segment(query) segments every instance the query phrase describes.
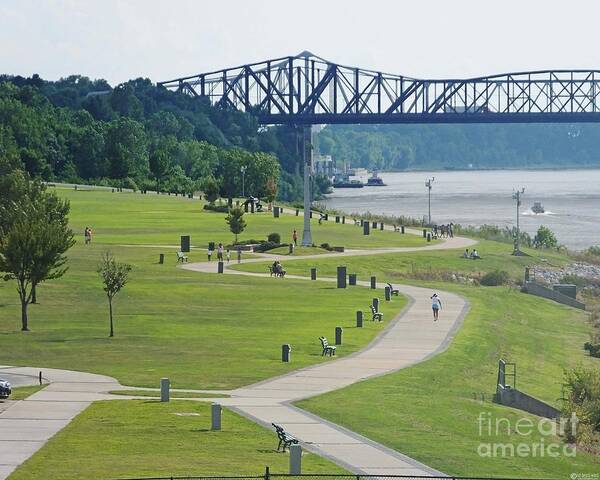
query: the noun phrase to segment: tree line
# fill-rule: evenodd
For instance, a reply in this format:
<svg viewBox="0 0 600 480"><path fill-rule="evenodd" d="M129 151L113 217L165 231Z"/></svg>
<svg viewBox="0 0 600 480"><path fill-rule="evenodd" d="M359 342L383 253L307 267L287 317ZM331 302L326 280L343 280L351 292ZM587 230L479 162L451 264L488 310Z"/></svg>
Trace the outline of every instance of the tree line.
<svg viewBox="0 0 600 480"><path fill-rule="evenodd" d="M561 124L472 124L468 125L329 125L317 135L317 145L321 154L334 156L339 168L344 160L353 166L381 170L499 168L599 167L600 163L600 125L590 124L577 125Z"/></svg>
<svg viewBox="0 0 600 480"><path fill-rule="evenodd" d="M298 132L292 127L260 128L252 115L232 109L213 106L206 99L194 98L153 85L148 79L137 79L112 87L105 81L75 75L56 81L46 81L35 75L29 78L3 75L0 79L0 156L15 167L23 168L30 175L44 180L94 184L185 193L202 189L205 184L217 185L220 196L229 197L243 193L264 197L275 185L278 198L290 201L302 199L302 163ZM242 165L246 167L245 175L240 172Z"/></svg>

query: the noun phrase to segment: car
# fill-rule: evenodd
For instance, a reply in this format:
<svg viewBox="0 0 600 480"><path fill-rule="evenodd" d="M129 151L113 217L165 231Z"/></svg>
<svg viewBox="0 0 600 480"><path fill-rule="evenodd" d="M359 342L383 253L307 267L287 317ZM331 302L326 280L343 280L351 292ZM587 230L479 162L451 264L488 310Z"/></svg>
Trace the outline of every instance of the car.
<svg viewBox="0 0 600 480"><path fill-rule="evenodd" d="M11 384L7 381L0 379L0 399L6 399L10 396L12 392L11 388Z"/></svg>

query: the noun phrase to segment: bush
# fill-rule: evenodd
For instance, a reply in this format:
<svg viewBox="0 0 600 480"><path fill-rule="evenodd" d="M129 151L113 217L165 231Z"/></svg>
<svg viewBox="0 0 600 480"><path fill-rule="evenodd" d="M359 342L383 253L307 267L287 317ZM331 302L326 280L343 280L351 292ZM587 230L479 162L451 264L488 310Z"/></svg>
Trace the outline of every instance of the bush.
<svg viewBox="0 0 600 480"><path fill-rule="evenodd" d="M229 212L229 208L225 203L225 205L205 204L203 208L203 209L222 213L227 213Z"/></svg>
<svg viewBox="0 0 600 480"><path fill-rule="evenodd" d="M544 226L540 226L534 239L534 246L537 248L554 248L558 246L557 240L554 233L548 228Z"/></svg>
<svg viewBox="0 0 600 480"><path fill-rule="evenodd" d="M496 271L489 272L482 277L480 281L481 284L487 286L497 286L505 284L509 282L509 276L508 272L499 270L494 270Z"/></svg>
<svg viewBox="0 0 600 480"><path fill-rule="evenodd" d="M129 177L125 177L121 182L121 188L130 189L134 191L135 193L138 189L138 186L135 181L131 178Z"/></svg>
<svg viewBox="0 0 600 480"><path fill-rule="evenodd" d="M331 251L332 249L331 245L328 243L323 243L319 246L322 248L326 250Z"/></svg>
<svg viewBox="0 0 600 480"><path fill-rule="evenodd" d="M234 241L234 245L250 245L259 244L264 242L264 240L248 239L250 240L242 240L235 242Z"/></svg>
<svg viewBox="0 0 600 480"><path fill-rule="evenodd" d="M270 233L267 238L268 242L270 242L278 244L281 242L281 237L279 233L273 232L274 233Z"/></svg>
<svg viewBox="0 0 600 480"><path fill-rule="evenodd" d="M596 343L586 342L584 345L584 349L589 352L590 356L598 358L600 358L600 343Z"/></svg>
<svg viewBox="0 0 600 480"><path fill-rule="evenodd" d="M283 245L278 243L267 241L263 241L253 249L256 252L264 252L281 246Z"/></svg>

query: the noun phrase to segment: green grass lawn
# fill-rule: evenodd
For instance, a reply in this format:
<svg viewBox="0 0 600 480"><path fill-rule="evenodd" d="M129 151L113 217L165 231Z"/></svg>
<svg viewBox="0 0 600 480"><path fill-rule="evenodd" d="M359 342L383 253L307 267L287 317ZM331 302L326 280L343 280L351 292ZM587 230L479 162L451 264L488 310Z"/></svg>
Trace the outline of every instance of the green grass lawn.
<svg viewBox="0 0 600 480"><path fill-rule="evenodd" d="M289 454L276 453L277 439L275 434L228 410L223 410L222 431L210 431L210 406L205 403L181 400L164 403L156 401L119 400L96 402L56 435L37 453L10 476L10 480L65 480L154 477L201 475L262 475L267 464L273 473L288 473ZM304 473L346 473L334 464L313 454L305 453L302 461Z"/></svg>
<svg viewBox="0 0 600 480"><path fill-rule="evenodd" d="M481 413L497 418L508 418L513 426L519 418L530 418L536 423L540 418L490 402L495 389L498 359L516 362L518 371L518 388L551 404L559 405L563 368L580 364L600 366L599 360L590 358L581 347L588 337L589 328L584 313L504 287L464 287L437 283L429 286L454 291L468 297L472 309L448 350L426 362L396 373L359 383L338 391L300 402L299 406L360 433L451 475L529 478L568 478L571 473L597 473L600 469L600 458L579 451L575 459L562 454L557 458L510 457L482 458L477 454L480 443L509 443L513 444L539 442L540 435L521 436L514 432L507 434L504 427L497 435L489 435L485 428L479 433L478 418ZM561 440L544 436L544 442L555 441L562 445ZM485 401L480 400L483 393Z"/></svg>
<svg viewBox="0 0 600 480"><path fill-rule="evenodd" d="M152 194L142 195L138 193L112 193L104 191L59 189L57 193L71 201L70 224L82 241L85 226L91 226L94 232L94 242L117 244L179 245L180 235L190 235L192 245L205 248L210 241L227 244L233 242L233 235L229 231L224 219L226 214L202 210L203 202L186 198ZM372 248L390 246L419 246L427 244L424 239L416 235L402 235L389 231L375 231L369 236L364 236L361 228L347 224L337 224L331 220L319 225L316 216L312 222L313 242L318 245L322 243L349 248ZM282 242L287 243L292 240L292 233L295 228L301 237L304 217L285 214L276 219L270 212L244 215L248 226L239 239L265 239L270 232L280 233Z"/></svg>
<svg viewBox="0 0 600 480"><path fill-rule="evenodd" d="M205 274L175 268L175 263L157 264L159 249L110 246L117 259L133 264L130 282L115 300L115 338L108 338L108 306L96 269L101 253L108 247L96 243L90 246L76 245L69 253L69 270L63 278L43 284L38 290L38 304L30 307L30 333L20 332L20 311L15 286L7 281L0 284L0 346L4 363L15 365L42 365L46 367L75 369L110 375L127 385L157 387L160 377L169 376L174 388L220 389L237 387L322 361L319 336L333 337L336 325L345 328L345 342L338 354L345 355L357 350L374 338L383 326L369 322L364 329L354 329L356 309L367 309L373 293L362 287L337 290L330 284L300 280ZM281 363L281 346L289 342L294 348L293 363ZM403 307L404 301L386 305L386 318L390 318ZM191 253L190 262L204 255Z"/></svg>
<svg viewBox="0 0 600 480"><path fill-rule="evenodd" d="M33 385L35 386L16 387L12 389L12 393L9 399L15 401L25 399L44 388L47 385Z"/></svg>
<svg viewBox="0 0 600 480"><path fill-rule="evenodd" d="M511 255L512 245L482 240L477 246L482 260L462 259L462 250L439 250L391 254L374 255L359 257L329 258L291 261L284 266L288 274L310 276L310 268L317 266L319 275L335 277L337 265L343 264L347 266L350 272L356 273L363 279L368 279L370 275L377 275L383 278L395 279L409 278L437 280L449 273L465 274L477 277L493 270L505 270L515 279L523 279L525 266L534 265L561 266L568 262L567 257L554 251L544 250L524 249L530 256L515 257ZM241 265L232 267L244 271L264 271L264 265L256 263Z"/></svg>

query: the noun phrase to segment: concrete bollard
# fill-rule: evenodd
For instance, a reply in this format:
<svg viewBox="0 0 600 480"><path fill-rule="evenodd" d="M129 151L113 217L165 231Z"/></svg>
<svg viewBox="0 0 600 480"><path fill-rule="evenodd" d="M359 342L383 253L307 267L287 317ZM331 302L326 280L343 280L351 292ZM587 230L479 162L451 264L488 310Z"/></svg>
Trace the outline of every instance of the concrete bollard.
<svg viewBox="0 0 600 480"><path fill-rule="evenodd" d="M341 217L337 216L335 218L335 223L340 223L340 218Z"/></svg>
<svg viewBox="0 0 600 480"><path fill-rule="evenodd" d="M342 224L345 224L345 216L342 216Z"/></svg>
<svg viewBox="0 0 600 480"><path fill-rule="evenodd" d="M380 230L383 231L384 229L384 223L382 223L384 222L380 223Z"/></svg>
<svg viewBox="0 0 600 480"><path fill-rule="evenodd" d="M112 193L116 192L115 191L114 187L113 189L112 187Z"/></svg>
<svg viewBox="0 0 600 480"><path fill-rule="evenodd" d="M219 274L223 274L224 272L224 263L223 261L219 261L217 264Z"/></svg>
<svg viewBox="0 0 600 480"><path fill-rule="evenodd" d="M286 362L286 363L291 361L291 346L288 344L283 344L282 347L282 362Z"/></svg>
<svg viewBox="0 0 600 480"><path fill-rule="evenodd" d="M385 300L387 301L391 301L391 290L389 286L386 286L385 289Z"/></svg>
<svg viewBox="0 0 600 480"><path fill-rule="evenodd" d="M431 242L431 233L428 232L427 235L427 242Z"/></svg>
<svg viewBox="0 0 600 480"><path fill-rule="evenodd" d="M343 328L339 326L336 326L335 331L335 345L341 345L342 343L343 332Z"/></svg>
<svg viewBox="0 0 600 480"><path fill-rule="evenodd" d="M301 465L302 457L302 447L297 444L290 446L289 475L301 475L302 471Z"/></svg>
<svg viewBox="0 0 600 480"><path fill-rule="evenodd" d="M371 289L376 289L376 276L371 276L370 282L371 284Z"/></svg>
<svg viewBox="0 0 600 480"><path fill-rule="evenodd" d="M363 226L364 224L365 223L363 219L361 219L360 222L360 226Z"/></svg>
<svg viewBox="0 0 600 480"><path fill-rule="evenodd" d="M168 378L161 378L160 383L160 398L161 402L169 402L170 386L170 382Z"/></svg>
<svg viewBox="0 0 600 480"><path fill-rule="evenodd" d="M401 234L405 234L405 227L403 224L401 227Z"/></svg>
<svg viewBox="0 0 600 480"><path fill-rule="evenodd" d="M423 238L426 238L427 232L427 230L425 229L423 229Z"/></svg>
<svg viewBox="0 0 600 480"><path fill-rule="evenodd" d="M221 430L221 424L222 410L220 404L213 403L211 406L211 431L217 431Z"/></svg>
<svg viewBox="0 0 600 480"><path fill-rule="evenodd" d="M364 319L363 314L364 316L363 311L357 311L356 314L356 327L359 328L363 328L363 323Z"/></svg>
<svg viewBox="0 0 600 480"><path fill-rule="evenodd" d="M380 304L379 298L373 298L372 303L373 307L374 307L376 312L379 312L379 302Z"/></svg>
<svg viewBox="0 0 600 480"><path fill-rule="evenodd" d="M279 207L275 206L274 208L273 206L273 217L275 218L279 218Z"/></svg>
<svg viewBox="0 0 600 480"><path fill-rule="evenodd" d="M295 211L295 216L299 216L299 210L298 207Z"/></svg>
<svg viewBox="0 0 600 480"><path fill-rule="evenodd" d="M311 280L316 280L317 278L317 268L311 268Z"/></svg>
<svg viewBox="0 0 600 480"><path fill-rule="evenodd" d="M355 273L353 273L348 275L348 284L351 286L355 286L357 281L357 274Z"/></svg>
<svg viewBox="0 0 600 480"><path fill-rule="evenodd" d="M363 222L363 234L367 236L370 234L370 226L368 222Z"/></svg>
<svg viewBox="0 0 600 480"><path fill-rule="evenodd" d="M375 221L373 221L371 227L372 225L372 229L376 230L377 228L377 222Z"/></svg>
<svg viewBox="0 0 600 480"><path fill-rule="evenodd" d="M338 266L337 269L337 288L346 288L346 266Z"/></svg>
<svg viewBox="0 0 600 480"><path fill-rule="evenodd" d="M159 255L159 264L164 264L164 254L162 253L160 254Z"/></svg>

